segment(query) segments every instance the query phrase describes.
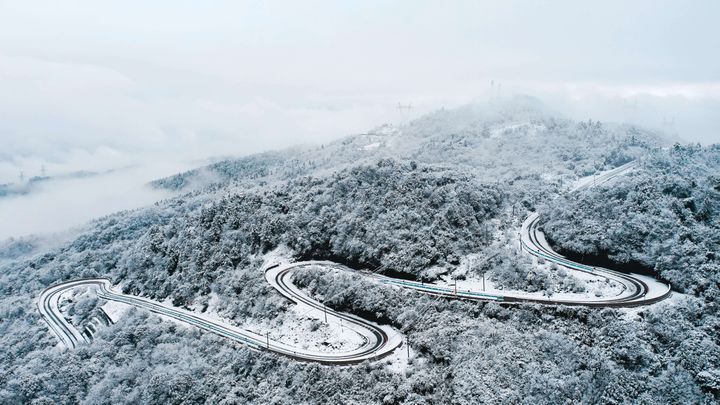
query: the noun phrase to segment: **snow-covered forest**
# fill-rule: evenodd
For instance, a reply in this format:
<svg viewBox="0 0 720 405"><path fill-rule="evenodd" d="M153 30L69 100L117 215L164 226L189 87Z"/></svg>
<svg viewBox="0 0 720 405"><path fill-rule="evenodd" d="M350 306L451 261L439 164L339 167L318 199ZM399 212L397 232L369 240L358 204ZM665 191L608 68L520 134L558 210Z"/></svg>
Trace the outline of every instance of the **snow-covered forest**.
<svg viewBox="0 0 720 405"><path fill-rule="evenodd" d="M549 204L545 229L548 235L562 250L600 260L610 260L617 263L633 263L653 270L666 279L679 291L701 296L713 305L720 305L720 264L718 254L720 250L720 181L718 168L720 164L720 148L716 145L708 147L677 144L667 150L653 151L640 161L640 166L619 182L590 189L583 193L567 195Z"/></svg>
<svg viewBox="0 0 720 405"><path fill-rule="evenodd" d="M294 148L225 161L153 182L154 186L175 191L178 196L141 209L117 213L94 221L69 241L54 245L38 237L2 242L0 255L0 403L300 403L465 404L488 403L714 403L720 400L720 264L720 148L682 145L655 132L629 125L566 119L527 97L507 103L473 105L431 113L401 127L383 126L316 147ZM542 212L542 227L558 250L578 260L621 266L635 265L673 284L674 296L652 306L633 308L596 308L447 300L381 285L356 274L307 269L296 274L296 284L334 309L392 326L406 335L412 357L338 367L304 363L246 347L141 310L130 309L117 323L100 328L91 343L63 351L37 313L35 300L44 288L59 281L87 277L107 277L126 292L225 319L234 324L278 328L295 321L291 304L263 280L262 255L281 247L299 259L326 259L399 277L428 281L484 277L501 288L548 294L585 291L584 282L521 255L516 248L518 230L529 212ZM631 172L607 183L572 194L567 192L577 179L636 160ZM88 298L72 305L72 321L81 327L102 302Z"/></svg>

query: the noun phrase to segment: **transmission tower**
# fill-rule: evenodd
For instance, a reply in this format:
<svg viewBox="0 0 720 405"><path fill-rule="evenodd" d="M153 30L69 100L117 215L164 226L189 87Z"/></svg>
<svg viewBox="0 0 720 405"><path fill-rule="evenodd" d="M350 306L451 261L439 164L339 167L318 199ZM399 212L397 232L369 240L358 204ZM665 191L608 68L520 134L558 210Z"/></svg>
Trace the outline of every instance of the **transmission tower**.
<svg viewBox="0 0 720 405"><path fill-rule="evenodd" d="M409 112L413 107L411 103L405 104L401 104L399 101L396 108L398 109L398 110L400 114L401 124L404 124L407 120L407 116L405 112L406 110L409 114Z"/></svg>

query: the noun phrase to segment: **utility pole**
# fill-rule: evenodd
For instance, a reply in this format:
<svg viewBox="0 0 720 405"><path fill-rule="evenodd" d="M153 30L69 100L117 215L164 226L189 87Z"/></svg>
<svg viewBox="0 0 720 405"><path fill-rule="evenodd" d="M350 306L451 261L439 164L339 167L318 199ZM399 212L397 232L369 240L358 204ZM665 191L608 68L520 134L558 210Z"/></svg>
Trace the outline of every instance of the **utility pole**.
<svg viewBox="0 0 720 405"><path fill-rule="evenodd" d="M520 232L518 232L519 248L520 253L522 253L522 240Z"/></svg>
<svg viewBox="0 0 720 405"><path fill-rule="evenodd" d="M324 317L326 325L328 323L327 316L327 308L325 304L323 302Z"/></svg>
<svg viewBox="0 0 720 405"><path fill-rule="evenodd" d="M485 291L485 272L483 272L482 275L483 291Z"/></svg>
<svg viewBox="0 0 720 405"><path fill-rule="evenodd" d="M597 186L596 185L596 177L598 168L597 165L597 161L594 161L594 168L595 170L593 174L593 187Z"/></svg>
<svg viewBox="0 0 720 405"><path fill-rule="evenodd" d="M270 331L266 332L266 344L267 350L270 350L269 343L269 332Z"/></svg>
<svg viewBox="0 0 720 405"><path fill-rule="evenodd" d="M407 353L407 357L409 361L410 359L410 351L409 336L407 336L406 339Z"/></svg>

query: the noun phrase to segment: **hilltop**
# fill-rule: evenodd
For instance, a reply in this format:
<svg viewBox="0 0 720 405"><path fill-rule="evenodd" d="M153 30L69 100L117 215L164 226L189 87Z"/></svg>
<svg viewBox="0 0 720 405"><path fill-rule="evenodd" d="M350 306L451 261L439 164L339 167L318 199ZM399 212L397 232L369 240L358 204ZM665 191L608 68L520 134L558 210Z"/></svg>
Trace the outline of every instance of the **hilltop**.
<svg viewBox="0 0 720 405"><path fill-rule="evenodd" d="M399 127L385 125L320 146L288 149L227 160L153 182L154 186L177 191L177 196L137 210L121 212L101 218L67 243L40 251L30 240L0 246L1 378L0 402L291 403L545 403L712 402L718 399L720 353L717 338L716 292L709 283L692 279L715 271L715 258L707 256L702 272L683 273L686 265L652 254L654 243L621 245L623 210L635 210L639 201L612 193L649 185L664 166L685 167L672 190L652 189L670 209L679 205L685 224L664 223L690 240L717 226L716 192L706 192L696 185L716 184L716 177L700 176L701 169L718 171L716 149L687 152L684 147L670 148L664 136L632 125L570 120L525 97L503 103L437 111ZM249 348L142 311L130 310L117 323L99 328L91 343L63 352L36 312L36 297L49 285L76 278L107 277L125 293L152 299L244 328L272 333L299 344L328 345L327 326L298 312L264 280L262 262L279 251L293 259L329 259L351 266L355 274L311 268L297 274L298 287L335 309L388 325L406 335L412 359L398 364L398 358L348 367L333 367L299 362ZM602 253L614 260L629 258L655 264L662 275L683 282L683 293L651 306L630 309L559 306L444 300L368 281L359 270L370 270L421 281L476 280L481 276L498 288L546 295L587 292L586 282L516 252L517 233L524 218L538 209L548 217L545 225L556 244L568 251ZM637 174L618 178L606 188L565 196L576 179L632 161L637 161ZM67 318L81 329L104 304L88 290L63 300ZM596 215L611 221L618 232L603 240L594 240ZM715 238L707 245L695 240L697 251L714 248ZM590 207L579 226L570 219ZM602 206L617 202L621 208L607 213ZM629 225L645 224L643 216Z"/></svg>

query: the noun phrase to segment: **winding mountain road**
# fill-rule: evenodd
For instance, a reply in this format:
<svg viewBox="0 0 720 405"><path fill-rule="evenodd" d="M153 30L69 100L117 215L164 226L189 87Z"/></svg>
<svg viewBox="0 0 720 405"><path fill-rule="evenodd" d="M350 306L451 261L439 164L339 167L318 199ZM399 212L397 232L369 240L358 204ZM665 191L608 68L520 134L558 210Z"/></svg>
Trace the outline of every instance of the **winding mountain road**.
<svg viewBox="0 0 720 405"><path fill-rule="evenodd" d="M202 316L190 311L174 307L144 298L113 291L111 281L105 278L76 280L58 284L43 291L38 301L38 308L43 318L53 332L66 347L75 348L83 341L88 342L87 337L79 332L61 313L58 308L58 302L63 293L81 287L91 287L96 289L98 297L105 300L118 302L147 310L225 337L254 349L274 352L297 360L318 362L324 364L348 365L381 358L389 354L402 344L401 336L390 327L381 326L353 315L337 312L310 298L289 281L294 270L315 263L272 264L266 268L266 279L283 295L297 305L304 305L325 315L328 323L337 323L361 335L363 344L352 350L341 352L319 352L291 346L271 339L267 336L262 335Z"/></svg>
<svg viewBox="0 0 720 405"><path fill-rule="evenodd" d="M605 268L590 266L575 262L553 251L539 228L539 214L533 213L523 222L519 235L519 242L523 251L539 259L554 263L558 266L569 270L584 273L592 277L615 282L622 287L620 293L614 296L577 296L570 298L553 298L537 293L511 292L488 292L472 289L464 289L420 282L404 280L374 274L370 276L377 278L381 283L411 289L430 294L456 299L490 301L509 303L530 303L550 305L565 305L599 307L629 307L647 305L660 301L670 296L671 292L670 286L651 277L634 273L629 274ZM614 169L582 179L578 183L570 192L579 192L588 188L607 183L635 168L635 161Z"/></svg>
<svg viewBox="0 0 720 405"><path fill-rule="evenodd" d="M325 352L304 349L273 340L267 336L239 328L218 320L205 317L196 313L147 299L114 291L110 280L104 278L73 280L52 286L42 292L37 303L40 314L63 345L69 348L75 348L82 342L88 342L90 337L79 332L63 315L59 308L59 300L63 293L81 287L91 287L96 289L98 297L110 301L114 301L140 308L183 322L243 344L255 350L265 350L302 361L318 362L323 364L346 365L385 357L401 346L403 338L400 333L388 326L383 326L350 314L335 311L307 295L292 283L292 275L295 270L308 266L319 266L349 271L354 271L336 263L321 261L266 263L265 278L278 292L296 305L303 307L328 323L340 325L353 331L361 337L362 344L352 350ZM557 299L520 292L509 292L500 294L474 290L458 290L452 287L393 278L370 272L362 273L381 284L411 289L421 292L453 299L492 301L507 303L530 303L552 305L579 305L599 307L627 307L652 304L668 297L671 292L670 286L646 276L576 263L553 251L538 228L539 218L535 212L525 220L520 231L520 245L524 252L543 260L552 262L561 267L618 283L623 288L616 296L584 297ZM634 163L630 163L586 180L570 192L575 192L594 185L605 183L633 168Z"/></svg>

